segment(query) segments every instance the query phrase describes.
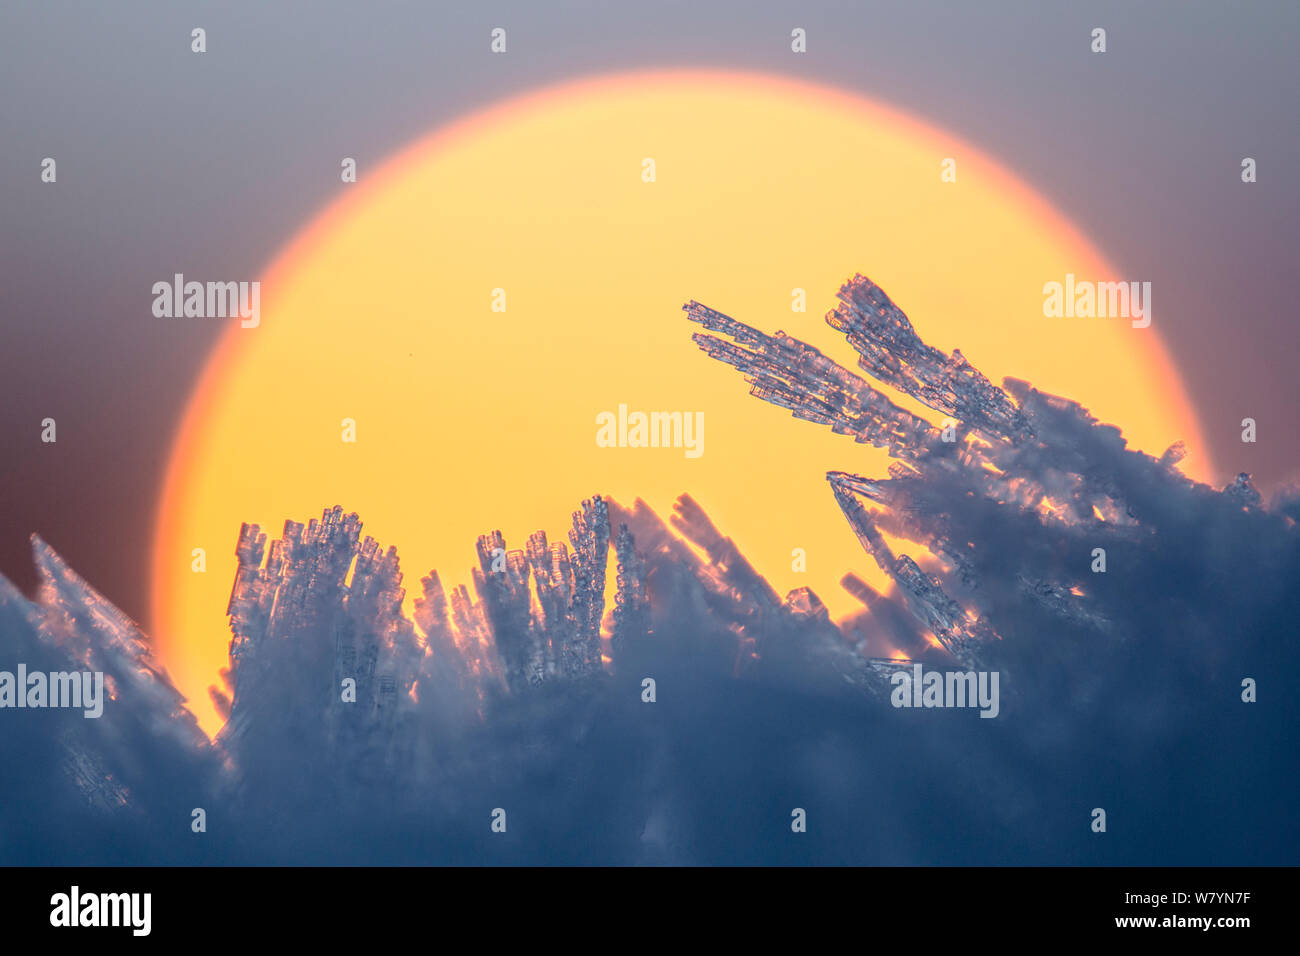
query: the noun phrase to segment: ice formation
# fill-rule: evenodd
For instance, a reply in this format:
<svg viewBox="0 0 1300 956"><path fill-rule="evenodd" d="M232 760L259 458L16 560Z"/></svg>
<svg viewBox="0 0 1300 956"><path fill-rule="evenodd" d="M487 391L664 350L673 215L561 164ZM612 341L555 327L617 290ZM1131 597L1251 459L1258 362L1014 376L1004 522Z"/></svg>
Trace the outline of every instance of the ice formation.
<svg viewBox="0 0 1300 956"><path fill-rule="evenodd" d="M212 698L229 720L209 744L135 625L34 538L42 592L31 601L0 577L0 652L37 670L103 670L111 697L99 721L55 713L0 736L0 763L28 768L0 790L3 860L84 860L87 831L103 860L337 860L340 820L349 831L350 860L480 860L480 814L513 793L512 813L539 813L521 860L645 860L647 832L693 834L662 859L743 861L752 837L717 845L718 805L762 775L763 795L798 785L841 801L842 775L902 760L917 792L873 807L869 827L822 845L827 859L917 861L894 837L917 832L913 846L948 846L935 860L981 861L917 828L913 803L954 782L943 760L978 768L963 784L979 827L996 826L1012 860L1036 861L1046 840L1079 856L1027 795L1052 809L1094 799L1070 783L1123 764L1133 807L1166 744L1205 746L1190 762L1202 773L1237 773L1239 760L1216 734L1238 734L1240 675L1294 670L1292 643L1268 640L1297 615L1300 495L1283 491L1267 507L1245 473L1220 492L1182 476L1177 444L1158 459L1127 449L1118 429L1095 421L1082 406L1008 378L999 389L962 358L924 345L905 315L867 278L855 276L826 320L857 350L863 377L781 332L769 336L695 301L684 306L703 351L741 371L755 396L893 456L887 477L856 475L848 443L844 468L826 476L851 532L895 585L884 594L849 572L841 584L863 604L860 614L832 622L820 597L806 587L780 595L688 494L665 521L639 500L627 506L597 495L575 509L567 543L536 532L518 547L496 531L480 536L469 584L447 588L436 569L424 576L410 616L397 553L364 535L360 517L333 506L305 524L287 520L279 540L248 524L236 535L229 667ZM1003 703L994 729L929 735L921 722L888 722L890 675L923 659L928 669L995 669L1002 675ZM1272 783L1294 777L1293 748L1259 749L1241 772ZM173 839L201 805L219 837L208 843ZM1218 846L1215 826L1194 830L1209 859L1240 860L1239 841ZM1188 834L1148 814L1156 848L1187 846ZM41 812L81 826L41 827L41 846L22 842ZM899 407L889 391L908 395L936 413L936 423ZM641 710L645 677L659 677L665 703ZM594 815L613 841L584 856ZM790 727L806 727L817 747L794 734L788 750L773 750ZM550 844L536 834L564 824L571 838ZM858 734L855 751L835 750L844 734ZM713 773L725 773L729 789L708 790Z"/></svg>

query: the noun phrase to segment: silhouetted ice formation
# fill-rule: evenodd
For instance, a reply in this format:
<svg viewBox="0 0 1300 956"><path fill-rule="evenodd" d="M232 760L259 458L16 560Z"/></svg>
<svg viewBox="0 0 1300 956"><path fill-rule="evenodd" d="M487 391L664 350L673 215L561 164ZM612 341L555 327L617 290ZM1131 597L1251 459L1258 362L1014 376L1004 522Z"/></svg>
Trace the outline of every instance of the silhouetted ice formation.
<svg viewBox="0 0 1300 956"><path fill-rule="evenodd" d="M1118 428L1097 423L1080 404L1044 393L1015 378L996 388L956 350L950 356L921 342L905 314L870 280L858 274L839 290L839 303L825 321L845 335L874 384L781 332L769 336L693 300L683 307L690 319L733 340L698 332L692 337L704 352L742 371L754 396L791 410L794 415L886 449L898 461L881 480L833 470L827 475L834 497L865 550L894 581L910 610L943 649L962 665L974 665L1000 636L988 616L1010 587L1061 624L1112 635L1115 630L1103 602L1084 592L1094 590L1093 547L1124 551L1141 537L1160 530L1162 518L1178 519L1177 503L1204 499L1208 491L1173 470L1185 452L1180 442L1158 459L1127 450ZM994 517L1011 527L1047 527L1049 536L1075 541L1070 549L1023 550L1020 562L980 546ZM893 554L881 531L918 543L938 559L939 574L926 573L910 556ZM947 417L937 427L897 406L879 384L910 396ZM1260 507L1260 497L1242 473L1223 496L1248 508ZM885 672L897 665L878 660Z"/></svg>
<svg viewBox="0 0 1300 956"><path fill-rule="evenodd" d="M75 821L89 822L98 832L102 852L130 855L126 845L149 824L151 809L172 799L191 800L208 790L216 777L206 738L180 695L150 651L148 640L131 620L72 571L44 540L32 535L32 548L40 582L36 601L28 601L7 579L0 575L0 669L12 673L21 662L29 672L56 674L100 672L104 675L102 715L88 719L82 707L14 710L9 700L0 717L0 859L46 861L62 843L85 841ZM50 824L34 830L24 822L36 813ZM159 853L159 863L176 856Z"/></svg>
<svg viewBox="0 0 1300 956"><path fill-rule="evenodd" d="M1049 863L1295 863L1300 835L1290 796L1300 765L1293 739L1299 698L1285 684L1300 667L1292 632L1300 611L1300 494L1280 491L1267 508L1245 473L1220 493L1179 473L1180 444L1156 458L1127 449L1119 432L1074 403L1008 378L999 389L961 358L928 347L880 289L859 275L845 285L828 320L858 352L865 378L784 334L767 335L695 302L685 306L703 350L742 371L755 396L892 455L887 477L862 477L847 466L826 476L847 526L895 585L884 594L847 568L842 582L862 611L833 623L820 596L805 586L781 596L688 494L665 520L639 500L626 507L601 496L580 503L564 543L535 532L514 549L497 530L479 537L469 585L447 586L436 570L423 577L409 618L397 553L364 536L360 518L336 506L304 524L288 520L278 541L248 524L236 536L229 667L211 697L229 720L214 742L204 738L137 628L34 538L42 590L31 602L0 577L0 668L104 670L113 694L97 721L69 711L0 711L0 767L23 769L0 784L0 862ZM915 661L930 669L995 669L1003 678L999 717L891 707L891 677ZM1099 804L1124 825L1104 839L1088 839L1088 812ZM937 424L899 407L888 394L904 393L937 413ZM809 808L809 831L791 840L790 806ZM509 810L509 833L488 830L491 809ZM1244 679L1259 681L1259 704L1242 702ZM207 832L190 829L195 808L206 810Z"/></svg>
<svg viewBox="0 0 1300 956"><path fill-rule="evenodd" d="M522 693L548 682L585 680L617 668L620 655L655 632L654 605L694 607L728 635L720 647L737 673L757 666L760 635L778 638L806 630L803 640L825 642L854 660L817 596L801 588L783 600L716 527L693 499L682 495L668 527L640 501L629 511L598 496L584 502L574 514L569 543L550 543L542 530L529 536L525 550L510 549L499 530L477 540L478 567L472 570L473 594L461 585L447 598L436 570L423 580L412 623L402 615L404 591L395 551L361 536L361 519L336 507L305 524L287 521L281 538L266 545L266 535L256 524L242 527L236 551L240 563L228 608L233 636L227 681L233 690L224 740L237 739L267 717L259 708L280 706L265 688L303 677L322 687L335 687L348 677L355 679L355 703L335 694L321 696L328 714L323 723L337 739L345 716L361 725L351 733L359 739L392 738L394 713L430 701L443 709L459 698L462 709L476 709L492 693ZM603 614L612 518L616 519L614 608ZM865 657L850 669L858 679L868 672Z"/></svg>

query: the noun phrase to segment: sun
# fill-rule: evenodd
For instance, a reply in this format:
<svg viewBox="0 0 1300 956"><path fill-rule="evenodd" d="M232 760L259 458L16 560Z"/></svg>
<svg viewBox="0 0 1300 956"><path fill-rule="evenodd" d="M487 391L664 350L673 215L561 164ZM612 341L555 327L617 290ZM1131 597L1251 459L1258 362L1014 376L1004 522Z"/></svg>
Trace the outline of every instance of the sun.
<svg viewBox="0 0 1300 956"><path fill-rule="evenodd" d="M840 284L858 270L870 276L909 314L926 341L964 355L995 381L1009 374L1085 403L1100 419L1121 425L1132 446L1157 454L1178 438L1191 448L1184 470L1196 478L1211 473L1196 421L1157 334L1119 319L1045 318L1042 286L1069 273L1099 282L1128 278L1023 182L956 137L872 102L831 88L756 74L668 70L585 79L506 102L419 141L380 168L368 168L284 250L262 277L261 325L246 330L233 322L198 383L174 444L156 525L151 626L164 662L209 734L222 723L206 692L227 660L226 609L240 524L254 521L277 537L285 519L305 520L336 504L361 515L367 533L400 551L409 596L432 567L451 583L467 582L477 535L499 528L513 548L538 528L560 540L579 501L598 492L630 505L638 496L665 516L679 493L689 492L779 591L810 585L837 616L858 608L837 583L846 571L874 572L838 511L823 476L832 469L884 475L889 459L750 397L740 379L696 350L680 305L692 297L765 330L783 329L852 367L857 356L822 320ZM620 408L703 416L698 456L679 448L602 447L597 418ZM195 547L209 555L206 573L191 568ZM795 548L806 553L806 571L795 570Z"/></svg>

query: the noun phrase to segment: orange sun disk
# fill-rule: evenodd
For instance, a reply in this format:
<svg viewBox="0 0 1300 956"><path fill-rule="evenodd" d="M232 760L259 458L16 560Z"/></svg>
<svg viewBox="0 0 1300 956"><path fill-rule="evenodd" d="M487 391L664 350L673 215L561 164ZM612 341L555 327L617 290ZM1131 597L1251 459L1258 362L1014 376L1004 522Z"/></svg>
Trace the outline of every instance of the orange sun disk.
<svg viewBox="0 0 1300 956"><path fill-rule="evenodd" d="M477 535L499 528L512 548L540 527L559 541L578 502L599 492L628 505L640 496L663 517L686 491L778 591L811 586L837 618L861 608L837 583L849 570L879 585L881 577L840 516L823 477L829 469L884 475L889 459L750 397L740 378L696 350L680 305L693 298L767 331L782 329L852 368L857 356L822 320L841 282L858 270L872 277L910 315L923 339L947 351L957 347L995 382L1009 374L1084 403L1102 420L1121 424L1132 445L1157 455L1177 438L1188 440L1187 473L1205 479L1211 468L1182 386L1157 337L1161 320L1140 331L1122 320L1045 318L1042 286L1069 273L1101 282L1125 277L1048 204L977 148L893 110L828 87L757 74L669 70L586 79L521 97L444 128L360 177L294 239L262 278L262 323L253 330L231 325L198 382L174 444L156 524L151 625L161 657L209 734L223 723L206 692L227 660L226 612L237 532L246 520L277 536L285 519L305 520L336 504L362 515L368 533L401 553L409 593L433 567L449 586L467 580ZM602 448L595 442L596 416L620 406L704 413L704 454L690 459L679 449ZM195 547L210 555L206 574L190 569ZM946 158L956 159L957 182L940 179ZM356 442L341 440L344 419L355 422ZM806 553L806 571L796 571L795 548ZM807 311L792 311L802 289Z"/></svg>

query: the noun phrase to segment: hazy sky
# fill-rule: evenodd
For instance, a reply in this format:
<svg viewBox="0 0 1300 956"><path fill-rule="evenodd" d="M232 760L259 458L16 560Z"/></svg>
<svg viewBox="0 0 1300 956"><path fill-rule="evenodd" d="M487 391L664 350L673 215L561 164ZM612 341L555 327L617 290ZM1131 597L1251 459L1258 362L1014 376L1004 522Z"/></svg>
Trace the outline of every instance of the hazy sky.
<svg viewBox="0 0 1300 956"><path fill-rule="evenodd" d="M171 440L197 374L225 323L161 323L150 314L152 283L176 272L209 277L254 277L313 213L338 196L338 157L370 167L438 125L505 97L579 75L646 67L709 66L764 70L847 87L957 134L1001 161L1064 212L1127 275L1149 279L1159 291L1159 331L1189 388L1223 478L1246 469L1264 490L1300 477L1300 455L1290 417L1297 405L1293 295L1300 224L1297 34L1300 6L1292 2L952 3L717 2L460 4L380 2L140 3L11 2L0 6L0 374L5 399L0 417L0 571L23 585L32 581L27 535L38 531L84 576L134 617L145 618L151 523ZM808 54L791 56L788 35L796 25L808 30ZM508 55L489 54L489 30L509 30ZM1258 160L1258 183L1241 184L1238 165L1246 155ZM1108 31L1108 53L1089 53L1089 32L1099 25ZM1259 443L1242 445L1239 421L1257 418ZM40 420L58 420L58 444L40 443ZM190 30L206 28L208 53L190 53ZM58 184L40 182L40 162L57 159Z"/></svg>

